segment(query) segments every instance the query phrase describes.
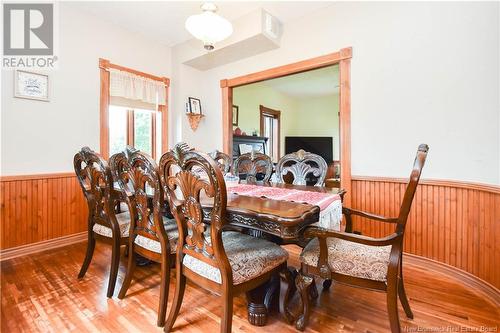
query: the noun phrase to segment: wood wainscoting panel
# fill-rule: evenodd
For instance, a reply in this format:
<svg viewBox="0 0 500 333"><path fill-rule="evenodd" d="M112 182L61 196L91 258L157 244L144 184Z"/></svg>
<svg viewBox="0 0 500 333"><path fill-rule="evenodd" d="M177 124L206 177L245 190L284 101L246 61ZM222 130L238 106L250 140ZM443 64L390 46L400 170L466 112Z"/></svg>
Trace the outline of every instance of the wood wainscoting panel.
<svg viewBox="0 0 500 333"><path fill-rule="evenodd" d="M70 173L57 174L1 177L0 182L0 196L1 239L0 250L39 242L83 232L87 230L87 204L75 175Z"/></svg>
<svg viewBox="0 0 500 333"><path fill-rule="evenodd" d="M494 239L500 235L500 187L449 181L441 181L423 180L417 189L406 229L404 247L405 252L435 260L455 267L470 273L500 289L500 242ZM352 176L352 208L396 218L406 186L406 180L394 179ZM353 229L369 236L381 237L394 231L394 225L370 221L363 218L354 218Z"/></svg>
<svg viewBox="0 0 500 333"><path fill-rule="evenodd" d="M500 234L500 187L495 186L435 180L422 180L417 190L408 222L404 248L405 252L438 261L471 273L500 290L500 241L494 241ZM0 249L4 250L76 234L87 231L87 206L76 177L73 173L0 177ZM406 180L402 179L353 176L352 187L352 207L377 214L394 217L398 212L406 185ZM380 237L393 232L393 225L382 224L362 219L354 219L354 229L365 235Z"/></svg>

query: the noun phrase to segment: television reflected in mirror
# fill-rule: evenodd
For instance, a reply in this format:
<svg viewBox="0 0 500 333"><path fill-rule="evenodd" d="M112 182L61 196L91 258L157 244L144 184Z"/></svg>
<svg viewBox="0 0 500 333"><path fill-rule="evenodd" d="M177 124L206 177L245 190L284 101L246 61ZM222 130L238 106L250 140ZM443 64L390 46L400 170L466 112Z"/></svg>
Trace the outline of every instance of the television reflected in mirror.
<svg viewBox="0 0 500 333"><path fill-rule="evenodd" d="M293 153L301 149L318 155L324 158L328 165L333 162L333 137L309 137L289 136L285 136L285 154Z"/></svg>

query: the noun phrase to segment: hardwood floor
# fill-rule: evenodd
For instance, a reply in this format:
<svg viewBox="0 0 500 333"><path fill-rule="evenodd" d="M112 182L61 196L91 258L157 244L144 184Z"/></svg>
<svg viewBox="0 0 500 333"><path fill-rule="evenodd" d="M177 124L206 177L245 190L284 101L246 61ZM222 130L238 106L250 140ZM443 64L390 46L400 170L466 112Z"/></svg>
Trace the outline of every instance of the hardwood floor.
<svg viewBox="0 0 500 333"><path fill-rule="evenodd" d="M125 262L122 258L115 296L111 299L106 298L107 275L109 271L110 247L97 243L94 258L84 279L76 280L85 252L86 242L6 261L1 263L1 332L161 332L155 325L160 282L159 265L154 264L138 268L128 294L123 301L116 297L124 276ZM497 332L500 325L500 312L498 308L481 298L480 294L468 289L456 278L431 271L409 258L405 263L405 275L407 292L416 319L407 320L400 305L401 325L404 331L431 329L447 332L481 331ZM389 325L384 294L336 284L327 292L321 292L321 286L318 281L319 296L312 313L307 332L389 332ZM197 332L210 333L219 331L221 306L218 298L195 286L188 285L181 312L174 328L178 332ZM276 312L272 314L267 325L263 327L253 327L247 321L245 296L234 298L233 332L295 332L293 326L288 326ZM290 265L297 266L299 249L293 246L286 246L291 253ZM173 292L175 276L171 280L171 289Z"/></svg>

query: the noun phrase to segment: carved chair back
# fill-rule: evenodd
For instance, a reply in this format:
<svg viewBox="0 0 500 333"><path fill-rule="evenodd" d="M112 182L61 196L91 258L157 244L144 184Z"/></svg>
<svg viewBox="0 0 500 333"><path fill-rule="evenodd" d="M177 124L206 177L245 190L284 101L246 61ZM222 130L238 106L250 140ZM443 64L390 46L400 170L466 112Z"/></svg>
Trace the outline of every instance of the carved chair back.
<svg viewBox="0 0 500 333"><path fill-rule="evenodd" d="M133 242L136 236L139 235L160 242L162 251L167 251L170 249L167 234L163 222L164 191L161 185L156 163L147 155L137 150L136 150L130 152L129 156L124 152L117 153L110 158L111 171L120 188L126 195L126 201L129 208L131 219L130 230L129 234Z"/></svg>
<svg viewBox="0 0 500 333"><path fill-rule="evenodd" d="M421 144L418 148L408 183L405 192L401 206L398 218L398 224L396 228L396 232L404 233L405 228L414 197L426 159L429 148L427 144Z"/></svg>
<svg viewBox="0 0 500 333"><path fill-rule="evenodd" d="M139 151L139 150L134 147L130 145L126 145L124 152L127 158L130 158L132 154Z"/></svg>
<svg viewBox="0 0 500 333"><path fill-rule="evenodd" d="M94 223L100 224L112 229L113 233L117 231L119 236L119 227L112 208L115 201L112 197L111 189L113 185L113 181L111 173L107 163L99 154L93 151L88 147L83 147L74 157L74 170L87 202L89 211L89 230L91 230Z"/></svg>
<svg viewBox="0 0 500 333"><path fill-rule="evenodd" d="M321 156L302 150L285 155L278 162L276 166L276 175L279 183L285 183L283 176L289 173L293 174L293 185L306 185L306 178L308 174L311 174L317 178L315 186L323 186L327 170L327 163Z"/></svg>
<svg viewBox="0 0 500 333"><path fill-rule="evenodd" d="M209 156L213 159L214 159L216 163L224 174L226 174L230 172L232 161L230 156L224 153L217 150L212 151L214 152L209 153Z"/></svg>
<svg viewBox="0 0 500 333"><path fill-rule="evenodd" d="M220 169L212 158L204 153L193 150L185 144L178 144L170 151L164 154L160 160L160 171L162 183L165 188L171 209L178 225L179 234L177 260L182 263L183 256L187 254L221 270L222 284L232 283L232 271L222 243L222 229L227 222L225 218L226 214L227 197L225 181ZM202 194L214 202L208 218L204 216L201 203Z"/></svg>
<svg viewBox="0 0 500 333"><path fill-rule="evenodd" d="M267 155L253 151L250 153L246 153L241 155L234 161L233 168L233 174L237 176L241 174L246 174L246 182L253 183L257 182L257 174L264 174L262 181L264 182L268 182L272 174L273 168L273 164L270 157Z"/></svg>

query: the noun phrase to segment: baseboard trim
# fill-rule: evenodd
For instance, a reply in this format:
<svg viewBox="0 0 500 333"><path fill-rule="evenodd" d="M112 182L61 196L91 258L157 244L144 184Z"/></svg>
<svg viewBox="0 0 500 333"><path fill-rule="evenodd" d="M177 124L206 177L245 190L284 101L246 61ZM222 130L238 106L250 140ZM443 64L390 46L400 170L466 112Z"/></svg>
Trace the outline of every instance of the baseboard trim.
<svg viewBox="0 0 500 333"><path fill-rule="evenodd" d="M472 274L458 268L432 259L408 253L404 253L403 261L409 259L412 265L419 266L426 269L442 273L442 274L456 277L467 286L484 296L485 299L495 306L500 308L500 290L491 284Z"/></svg>
<svg viewBox="0 0 500 333"><path fill-rule="evenodd" d="M6 260L39 252L56 248L65 246L84 241L87 239L87 231L82 232L70 235L30 244L25 245L6 249L0 251L0 262Z"/></svg>

